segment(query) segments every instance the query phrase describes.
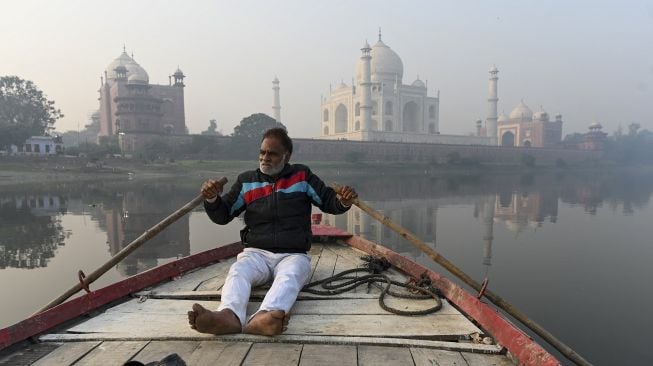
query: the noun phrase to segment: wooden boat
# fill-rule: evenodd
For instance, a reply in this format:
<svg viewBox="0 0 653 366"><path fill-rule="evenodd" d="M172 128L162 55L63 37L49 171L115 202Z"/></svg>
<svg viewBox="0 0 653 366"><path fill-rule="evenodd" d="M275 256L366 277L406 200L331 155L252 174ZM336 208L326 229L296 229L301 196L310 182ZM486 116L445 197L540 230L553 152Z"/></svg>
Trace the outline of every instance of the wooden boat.
<svg viewBox="0 0 653 366"><path fill-rule="evenodd" d="M403 281L426 274L445 296L442 308L435 313L419 316L398 316L382 310L378 305L379 289L358 288L336 296L325 296L302 292L292 310L288 330L282 335L270 337L241 334L218 336L197 333L188 327L186 313L195 301L211 309L219 305L220 289L229 267L243 247L241 243L234 243L164 264L101 289L87 293L0 331L0 364L15 365L120 365L130 360L148 363L175 352L189 365L480 365L559 365L559 361L498 312L443 276L375 243L328 226L313 225L316 241L311 248L312 282L360 265L359 257L366 254L386 258L393 266L388 273L394 280ZM418 310L433 306L433 300L390 299L387 304L403 310ZM266 290L253 289L248 313L254 312Z"/></svg>

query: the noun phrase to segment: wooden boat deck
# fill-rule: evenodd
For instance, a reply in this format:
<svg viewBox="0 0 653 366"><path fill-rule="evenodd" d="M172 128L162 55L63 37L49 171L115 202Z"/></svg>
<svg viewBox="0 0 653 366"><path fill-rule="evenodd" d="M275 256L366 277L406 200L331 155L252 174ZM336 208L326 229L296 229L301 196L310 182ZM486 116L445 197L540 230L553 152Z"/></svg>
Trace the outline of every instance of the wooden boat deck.
<svg viewBox="0 0 653 366"><path fill-rule="evenodd" d="M384 311L378 304L379 290L374 287L357 289L336 296L322 296L302 292L292 310L288 330L280 336L268 337L243 334L216 336L198 333L188 326L186 313L195 301L213 310L219 305L220 291L229 267L236 259L231 258L185 274L179 278L137 293L130 299L56 332L40 336L41 342L0 359L0 364L71 365L121 365L130 359L146 363L159 360L171 353L177 353L189 365L325 365L337 363L349 365L514 365L501 345L473 343L472 335L485 333L443 298L443 308L435 313L422 316L399 316ZM311 249L312 265L312 281L326 278L347 269L360 267L362 252L350 247L333 243L315 243ZM404 310L418 310L433 307L433 300L411 300L389 297L386 304ZM265 293L265 288L253 289L248 314L255 311ZM392 269L388 272L394 279L405 282L406 276Z"/></svg>

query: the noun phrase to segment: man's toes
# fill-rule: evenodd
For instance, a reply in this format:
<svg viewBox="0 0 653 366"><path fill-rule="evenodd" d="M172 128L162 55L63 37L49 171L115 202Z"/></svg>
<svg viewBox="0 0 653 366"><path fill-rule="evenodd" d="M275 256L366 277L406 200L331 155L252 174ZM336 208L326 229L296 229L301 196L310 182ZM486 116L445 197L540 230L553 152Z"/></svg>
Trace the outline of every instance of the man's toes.
<svg viewBox="0 0 653 366"><path fill-rule="evenodd" d="M198 315L199 315L204 312L208 311L208 310L204 308L204 307L197 303L194 303L192 307L193 311Z"/></svg>

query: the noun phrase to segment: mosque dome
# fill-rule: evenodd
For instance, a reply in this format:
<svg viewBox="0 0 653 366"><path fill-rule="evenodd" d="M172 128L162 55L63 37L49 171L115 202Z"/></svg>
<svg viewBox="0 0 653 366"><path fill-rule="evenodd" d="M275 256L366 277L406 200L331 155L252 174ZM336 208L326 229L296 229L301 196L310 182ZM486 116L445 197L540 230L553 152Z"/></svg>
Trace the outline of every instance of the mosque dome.
<svg viewBox="0 0 653 366"><path fill-rule="evenodd" d="M394 82L395 78L401 83L403 75L403 63L399 55L379 39L377 43L371 47L371 77L373 82L378 82L382 80L390 80ZM359 57L356 69L357 80L362 80L363 62Z"/></svg>
<svg viewBox="0 0 653 366"><path fill-rule="evenodd" d="M126 66L127 62L133 61L131 57L125 52L123 50L123 52L119 57L115 59L107 66L106 71L108 78L108 79L112 80L116 78L116 74L115 69L120 66Z"/></svg>
<svg viewBox="0 0 653 366"><path fill-rule="evenodd" d="M593 123L589 125L589 129L592 130L596 129L598 130L602 129L602 125L600 123L596 122Z"/></svg>
<svg viewBox="0 0 653 366"><path fill-rule="evenodd" d="M508 116L505 115L505 113L501 113L501 115L499 116L497 121L500 122L504 122L508 121Z"/></svg>
<svg viewBox="0 0 653 366"><path fill-rule="evenodd" d="M527 120L532 120L533 114L532 110L522 101L519 104L509 115L510 119Z"/></svg>
<svg viewBox="0 0 653 366"><path fill-rule="evenodd" d="M344 84L344 81L340 81L342 82L338 85L338 89L348 88L348 86L345 82Z"/></svg>
<svg viewBox="0 0 653 366"><path fill-rule="evenodd" d="M137 63L124 51L119 57L114 60L107 66L106 70L109 80L113 80L117 77L115 70L117 67L122 66L127 69L127 76L129 80L133 75L137 75L138 80L147 83L149 82L149 77L146 71Z"/></svg>
<svg viewBox="0 0 653 366"><path fill-rule="evenodd" d="M426 86L424 82L418 78L411 84L411 85L415 87L426 88Z"/></svg>

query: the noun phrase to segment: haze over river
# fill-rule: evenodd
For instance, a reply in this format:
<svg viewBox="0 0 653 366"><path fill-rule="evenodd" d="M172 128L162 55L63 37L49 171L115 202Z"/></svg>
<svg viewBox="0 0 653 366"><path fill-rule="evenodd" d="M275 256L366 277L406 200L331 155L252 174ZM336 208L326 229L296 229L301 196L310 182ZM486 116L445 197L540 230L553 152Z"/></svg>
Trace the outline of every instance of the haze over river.
<svg viewBox="0 0 653 366"><path fill-rule="evenodd" d="M479 282L487 276L490 289L510 302L593 363L600 365L647 364L653 355L647 336L653 324L649 309L652 302L653 256L653 173L621 172L558 172L464 173L435 176L421 173L399 177L379 176L379 169L371 169L352 176L321 176L324 180L353 185L365 201L417 235ZM99 181L88 184L57 184L1 188L0 203L0 328L23 319L73 285L80 268L89 274L144 231L194 197L204 177L196 176L175 180L142 182L127 180L110 183ZM237 241L243 223L239 218L224 226L214 225L199 208L181 219L149 242L91 286L95 289L176 258ZM355 208L348 213L337 217L324 215L325 221L384 245L438 271L445 271L405 241Z"/></svg>

